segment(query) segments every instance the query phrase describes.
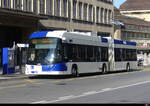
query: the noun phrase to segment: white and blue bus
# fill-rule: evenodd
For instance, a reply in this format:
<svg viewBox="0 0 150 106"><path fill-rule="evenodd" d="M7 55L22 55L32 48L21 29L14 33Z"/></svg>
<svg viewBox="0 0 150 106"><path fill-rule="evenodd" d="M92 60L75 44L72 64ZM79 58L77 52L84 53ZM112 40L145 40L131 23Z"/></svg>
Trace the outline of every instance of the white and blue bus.
<svg viewBox="0 0 150 106"><path fill-rule="evenodd" d="M105 73L109 71L123 70L127 70L128 71L135 68L137 64L136 51L136 43L134 42L121 41L117 40L113 40L111 39L98 37L96 34L90 33L69 32L65 31L42 31L40 32L35 32L30 36L27 60L27 62L25 70L25 74L28 75L70 75L77 76L82 73L100 72Z"/></svg>
<svg viewBox="0 0 150 106"><path fill-rule="evenodd" d="M113 68L114 71L120 70L124 70L128 71L136 69L138 69L137 56L137 49L136 42L132 42L119 40L113 40L114 48L113 46L114 50L113 51L114 55L113 53L114 58L113 62L114 68L113 66L114 70Z"/></svg>

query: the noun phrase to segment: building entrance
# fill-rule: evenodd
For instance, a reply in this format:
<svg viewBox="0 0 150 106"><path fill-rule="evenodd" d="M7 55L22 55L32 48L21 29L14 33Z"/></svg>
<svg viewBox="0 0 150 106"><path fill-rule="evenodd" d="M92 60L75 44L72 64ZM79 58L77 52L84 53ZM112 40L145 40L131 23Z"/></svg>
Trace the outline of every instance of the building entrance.
<svg viewBox="0 0 150 106"><path fill-rule="evenodd" d="M4 26L0 26L0 46L1 48L6 47L12 47L14 42L17 43L21 42L22 40L22 29L18 27L14 27Z"/></svg>
<svg viewBox="0 0 150 106"><path fill-rule="evenodd" d="M22 37L23 33L23 32L22 28L18 27L4 26L0 26L0 71L3 71L2 70L2 48L6 48L5 47L9 48L13 47L14 43L17 44L17 43L21 43L23 39ZM0 72L1 74L2 72Z"/></svg>

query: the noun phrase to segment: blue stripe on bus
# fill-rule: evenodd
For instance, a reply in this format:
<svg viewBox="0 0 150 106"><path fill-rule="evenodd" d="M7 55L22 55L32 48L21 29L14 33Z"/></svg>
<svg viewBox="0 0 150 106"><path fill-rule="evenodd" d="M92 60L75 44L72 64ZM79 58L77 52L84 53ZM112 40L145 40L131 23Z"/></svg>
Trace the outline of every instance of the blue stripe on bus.
<svg viewBox="0 0 150 106"><path fill-rule="evenodd" d="M42 65L42 71L67 71L67 68L66 63L57 63L59 64L47 65Z"/></svg>
<svg viewBox="0 0 150 106"><path fill-rule="evenodd" d="M101 41L104 43L108 43L108 39L104 38L101 38Z"/></svg>
<svg viewBox="0 0 150 106"><path fill-rule="evenodd" d="M132 42L126 41L127 46L128 45L131 45L136 46L137 45L136 42Z"/></svg>
<svg viewBox="0 0 150 106"><path fill-rule="evenodd" d="M129 45L136 46L136 42L127 41L117 40L115 38L114 43L114 44L118 44Z"/></svg>
<svg viewBox="0 0 150 106"><path fill-rule="evenodd" d="M39 38L46 37L46 36L49 31L42 31L40 32L35 32L30 35L30 39L37 38Z"/></svg>
<svg viewBox="0 0 150 106"><path fill-rule="evenodd" d="M115 38L114 43L115 44L124 44L122 40L116 40Z"/></svg>

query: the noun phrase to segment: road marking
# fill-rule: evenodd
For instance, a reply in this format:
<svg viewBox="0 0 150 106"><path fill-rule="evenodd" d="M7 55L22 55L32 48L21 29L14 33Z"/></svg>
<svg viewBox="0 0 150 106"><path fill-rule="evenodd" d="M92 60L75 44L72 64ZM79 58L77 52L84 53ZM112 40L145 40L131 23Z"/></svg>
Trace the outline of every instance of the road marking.
<svg viewBox="0 0 150 106"><path fill-rule="evenodd" d="M82 97L88 96L91 95L98 94L110 91L112 91L116 90L130 87L144 84L149 83L150 83L150 81L145 81L141 82L133 84L126 85L114 88L106 88L99 91L94 91L86 92L80 95L75 96L73 95L68 96L60 97L58 99L50 101L45 101L45 103L54 103L63 101L67 100L76 99Z"/></svg>
<svg viewBox="0 0 150 106"><path fill-rule="evenodd" d="M42 104L43 102L43 104L47 102L48 101L42 100L44 101L32 102L32 104Z"/></svg>
<svg viewBox="0 0 150 106"><path fill-rule="evenodd" d="M68 95L70 96L59 97L58 100L66 100L71 98L75 96L73 95Z"/></svg>
<svg viewBox="0 0 150 106"><path fill-rule="evenodd" d="M24 80L27 82L31 83L35 83L37 81L31 80Z"/></svg>
<svg viewBox="0 0 150 106"><path fill-rule="evenodd" d="M102 78L115 76L122 75L132 74L140 72L143 72L144 70L140 71L136 71L130 72L125 72L121 73L123 72L118 73L114 73L102 75L98 75L92 76L83 77L71 78L62 80L52 81L52 83L56 84L54 83L67 82L77 80L82 80L89 79Z"/></svg>
<svg viewBox="0 0 150 106"><path fill-rule="evenodd" d="M92 95L98 93L95 91L91 91L83 93L85 95Z"/></svg>
<svg viewBox="0 0 150 106"><path fill-rule="evenodd" d="M16 85L8 86L4 87L0 87L0 91L1 90L9 88L13 88L26 87L28 85L26 84L18 84ZM25 80L26 82L30 82L32 84L38 85L42 85L44 83L37 82L33 80Z"/></svg>
<svg viewBox="0 0 150 106"><path fill-rule="evenodd" d="M30 84L41 85L45 83L34 81L36 80L24 80L27 82L32 83Z"/></svg>
<svg viewBox="0 0 150 106"><path fill-rule="evenodd" d="M46 101L43 103L55 103L61 101L72 99L76 98L76 96L72 95L68 95L70 96L59 97L58 99L50 101ZM35 103L37 102L32 102Z"/></svg>
<svg viewBox="0 0 150 106"><path fill-rule="evenodd" d="M119 89L126 88L134 86L140 85L148 83L150 83L150 81L144 81L142 82L136 83L134 84L126 85L114 88L112 88L108 91L110 91Z"/></svg>
<svg viewBox="0 0 150 106"><path fill-rule="evenodd" d="M3 87L0 87L0 90L8 88L14 88L25 87L27 85L25 84L19 84L21 85L16 85Z"/></svg>
<svg viewBox="0 0 150 106"><path fill-rule="evenodd" d="M109 91L113 89L111 88L104 88L106 89L102 89L102 91Z"/></svg>

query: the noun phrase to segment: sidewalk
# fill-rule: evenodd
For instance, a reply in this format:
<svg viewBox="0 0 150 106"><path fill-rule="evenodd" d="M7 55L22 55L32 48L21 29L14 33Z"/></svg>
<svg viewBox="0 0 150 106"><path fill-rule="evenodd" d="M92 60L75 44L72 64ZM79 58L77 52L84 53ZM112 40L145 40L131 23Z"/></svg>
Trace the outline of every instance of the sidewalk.
<svg viewBox="0 0 150 106"><path fill-rule="evenodd" d="M22 73L21 69L20 71L19 69L15 70L15 73L3 75L2 73L3 71L4 70L0 69L0 83L2 81L11 80L24 79L29 77L27 76L23 73Z"/></svg>
<svg viewBox="0 0 150 106"><path fill-rule="evenodd" d="M0 81L9 80L24 79L29 77L23 74L17 74L19 75L15 74L11 74L9 75L0 75Z"/></svg>

